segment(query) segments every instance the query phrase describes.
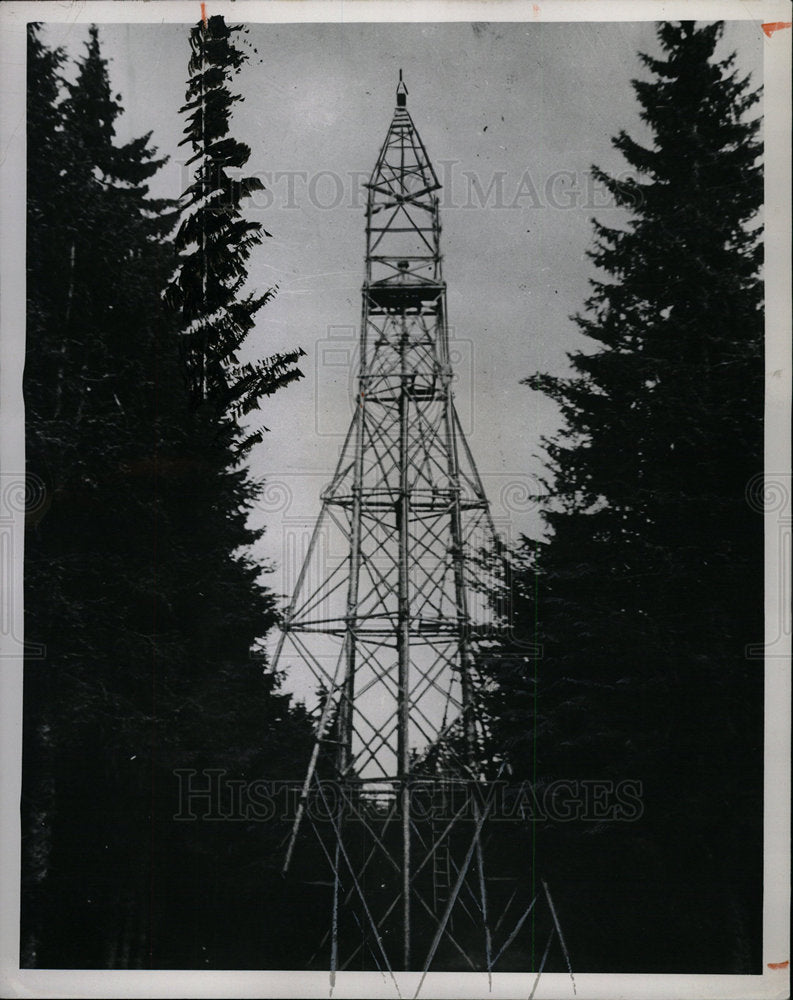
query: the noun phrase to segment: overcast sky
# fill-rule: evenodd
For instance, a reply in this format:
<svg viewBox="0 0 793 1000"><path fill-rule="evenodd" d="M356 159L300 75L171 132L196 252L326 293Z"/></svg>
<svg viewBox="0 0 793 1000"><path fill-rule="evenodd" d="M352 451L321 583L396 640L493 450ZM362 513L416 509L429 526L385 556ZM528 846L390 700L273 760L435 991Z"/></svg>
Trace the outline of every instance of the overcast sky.
<svg viewBox="0 0 793 1000"><path fill-rule="evenodd" d="M236 104L232 133L252 146L249 171L262 177L267 187L249 206L248 217L260 220L272 236L251 256L250 283L259 290L278 283L278 297L261 312L250 346L255 357L300 345L306 352L304 381L263 402L262 419L271 430L251 461L256 473L266 476L270 487L259 519L268 531L256 554L277 565L268 582L278 594L291 590L305 533L319 510L319 492L329 479L350 418L351 365L358 334L364 243L363 180L371 171L391 120L399 68L409 88L408 108L442 182L442 244L452 342L458 375L457 404L499 528L507 539L542 531L535 511L525 499L542 470L539 438L559 425L554 406L519 382L535 370L566 371L566 352L586 345L569 316L582 307L594 269L585 255L592 239L591 218L618 225L624 218L590 176L593 162L615 174L627 167L609 140L622 127L640 141L647 138L629 81L646 74L636 52L658 53L653 23L345 24L250 25L245 40L252 58L236 81L245 103ZM126 111L118 129L122 139L153 130L153 142L172 158L153 184L153 193L178 196L187 182L181 115L189 54L188 25L100 25L100 43ZM739 66L762 83L762 34L758 23L731 22L721 51L739 50ZM52 26L48 38L79 53L87 27Z"/></svg>

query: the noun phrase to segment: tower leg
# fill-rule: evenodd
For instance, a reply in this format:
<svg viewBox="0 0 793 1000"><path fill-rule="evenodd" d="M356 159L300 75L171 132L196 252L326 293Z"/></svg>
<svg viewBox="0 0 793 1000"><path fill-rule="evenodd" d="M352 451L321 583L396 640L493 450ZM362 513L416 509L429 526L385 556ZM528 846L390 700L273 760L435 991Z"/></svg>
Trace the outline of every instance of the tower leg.
<svg viewBox="0 0 793 1000"><path fill-rule="evenodd" d="M399 450L400 485L396 511L398 534L398 620L397 624L398 668L398 772L402 826L402 885L403 965L406 971L410 969L410 891L411 873L410 840L409 733L410 693L410 618L409 569L410 548L409 541L410 492L409 471L409 415L410 395L408 389L409 372L407 355L408 343L407 325L403 317L400 344Z"/></svg>

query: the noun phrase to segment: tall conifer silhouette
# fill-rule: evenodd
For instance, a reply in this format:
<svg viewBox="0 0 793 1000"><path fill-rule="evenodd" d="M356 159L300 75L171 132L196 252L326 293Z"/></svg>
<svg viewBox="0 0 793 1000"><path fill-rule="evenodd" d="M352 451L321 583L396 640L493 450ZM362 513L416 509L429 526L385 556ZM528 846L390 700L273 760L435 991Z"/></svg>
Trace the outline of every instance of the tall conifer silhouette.
<svg viewBox="0 0 793 1000"><path fill-rule="evenodd" d="M227 25L220 14L195 24L190 33L191 56L185 106L181 109L187 116L184 143L193 150L187 164L195 164L195 177L185 192L184 216L175 241L181 256L178 271L168 290L168 301L178 310L183 324L184 356L194 404L208 401L238 419L256 409L261 399L302 376L297 366L302 349L272 355L257 362L240 363L239 352L254 326L256 313L276 294L274 287L260 294L246 290L248 260L252 250L270 235L259 222L245 219L241 202L264 186L256 176L235 176L248 162L251 148L230 135L230 122L234 104L244 98L230 91L233 79L248 58L235 41L235 35L246 29ZM263 428L257 429L238 445L243 452L260 440Z"/></svg>
<svg viewBox="0 0 793 1000"><path fill-rule="evenodd" d="M723 25L684 23L658 26L659 56L640 56L651 77L633 83L651 141L644 147L623 131L613 140L636 175L631 181L594 173L630 217L624 229L595 222L593 293L576 321L590 345L570 355L571 376L536 373L526 383L558 404L564 429L544 442L548 473L541 504L548 535L541 543L526 542L514 588L523 640L541 645L543 658L531 659L516 645L493 660L494 742L507 749L518 773L541 784L559 778L638 779L644 788L644 816L639 823L601 826L599 839L570 826L543 842L561 866L554 881L579 872L584 861L617 916L630 896L619 879L644 879L642 911L655 914L643 938L651 943L650 963L665 948L664 971L757 971L762 814L762 663L747 659L746 647L762 640L763 551L761 519L746 502L747 485L763 468L763 371L762 248L757 218L763 197L759 121L750 115L760 96L735 69L735 56L716 56ZM616 939L590 940L595 963L624 946L623 971L639 971L644 947L626 910Z"/></svg>

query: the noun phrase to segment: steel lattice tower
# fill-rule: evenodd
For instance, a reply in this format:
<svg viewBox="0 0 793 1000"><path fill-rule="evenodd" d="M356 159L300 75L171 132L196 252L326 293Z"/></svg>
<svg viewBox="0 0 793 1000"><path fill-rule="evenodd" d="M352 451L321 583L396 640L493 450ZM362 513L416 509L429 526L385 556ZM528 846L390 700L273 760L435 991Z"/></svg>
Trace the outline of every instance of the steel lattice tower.
<svg viewBox="0 0 793 1000"><path fill-rule="evenodd" d="M283 868L289 869L302 826L313 826L333 876L332 919L327 937L332 971L372 962L380 970L430 969L440 947L455 955L464 968L491 970L498 952L490 933L482 832L488 810L484 795L470 795L472 786L483 787L480 760L482 721L477 710L478 655L499 624L499 604L504 591L499 548L485 494L454 406L440 239L439 182L406 106L407 91L400 74L395 113L367 188L366 258L355 413L331 482L322 494L322 507L285 618L273 665L283 668L296 657L310 668L322 692L315 742ZM444 798L445 809L440 820L421 793ZM483 957L472 961L470 940L475 933ZM324 810L325 822L316 822L311 808Z"/></svg>

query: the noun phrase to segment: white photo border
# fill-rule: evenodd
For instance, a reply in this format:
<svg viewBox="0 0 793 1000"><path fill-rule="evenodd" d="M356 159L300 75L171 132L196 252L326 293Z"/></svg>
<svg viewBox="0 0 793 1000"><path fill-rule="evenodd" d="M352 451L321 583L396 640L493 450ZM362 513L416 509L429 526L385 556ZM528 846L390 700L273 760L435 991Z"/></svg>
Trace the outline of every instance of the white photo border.
<svg viewBox="0 0 793 1000"><path fill-rule="evenodd" d="M765 482L780 482L790 495L791 341L791 165L790 152L791 6L782 0L538 0L328 0L206 1L207 14L222 14L233 23L354 22L559 21L751 20L760 25L787 25L764 33L766 321ZM0 861L3 873L0 918L0 984L4 997L328 997L328 973L262 970L252 972L55 970L19 969L19 910L22 666L19 641L11 637L22 635L23 518L17 518L8 537L15 559L2 578L4 608L0 668L0 795ZM779 512L766 511L766 616L765 715L763 975L639 975L575 974L577 1000L628 998L715 998L781 998L789 995L790 807L790 620L783 620L790 595L789 497L786 550L781 541ZM0 470L24 470L24 416L22 394L25 318L25 188L26 22L31 21L75 23L195 23L201 15L199 0L96 0L68 3L45 2L6 2L0 8L0 376ZM429 973L421 991L424 997L525 997L532 988L533 974L493 973L491 989L486 974ZM395 997L393 981L374 973L338 972L333 993L336 997ZM536 996L567 999L573 995L569 975L545 974ZM395 972L401 996L414 996L421 974Z"/></svg>

